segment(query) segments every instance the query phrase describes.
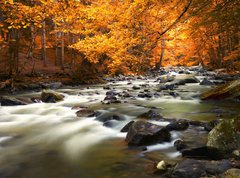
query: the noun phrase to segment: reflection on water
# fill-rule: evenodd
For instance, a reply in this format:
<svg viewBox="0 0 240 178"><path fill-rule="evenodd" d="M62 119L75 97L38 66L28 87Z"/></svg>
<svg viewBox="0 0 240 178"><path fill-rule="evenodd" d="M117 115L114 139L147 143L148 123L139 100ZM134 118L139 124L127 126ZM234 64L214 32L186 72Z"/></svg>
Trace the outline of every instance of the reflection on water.
<svg viewBox="0 0 240 178"><path fill-rule="evenodd" d="M106 90L102 90L102 86L91 86L90 89L82 88L71 88L58 90L65 95L64 101L52 104L40 103L24 106L4 107L0 107L0 178L49 178L107 178L116 177L123 178L132 177L147 178L152 176L145 171L147 164L164 159L170 162L175 161L180 158L180 153L174 149L173 144L175 139L182 138L192 145L196 144L194 141L199 133L203 133L198 144L204 144L206 141L206 134L200 127L198 131L190 128L186 131L182 132L172 132L172 142L149 146L147 151L129 149L124 141L126 133L120 133L120 129L131 120L134 120L138 115L148 111L153 107L165 117L208 121L216 118L220 115L224 118L229 118L239 113L239 103L230 103L226 102L220 103L202 102L196 97L200 92L208 88L196 85L180 86L177 91L180 95L175 98L170 96L163 92L160 92L160 97L155 97L148 99L143 99L136 97L129 98L126 103L104 105L100 103L104 99ZM88 118L77 118L75 112L78 111L71 108L74 106L88 106L92 109L100 111L103 117L112 114L121 115L126 121L116 122L115 128L107 128L94 117ZM129 90L134 85L145 84L145 81L136 81L131 85L127 85L123 82L116 83L113 85L118 92L127 91L132 94L137 92ZM153 81L147 81L150 86L149 90L156 92L157 83ZM38 95L40 93L29 93L20 95L22 97L28 97ZM151 121L152 123L164 126L168 124L168 122Z"/></svg>

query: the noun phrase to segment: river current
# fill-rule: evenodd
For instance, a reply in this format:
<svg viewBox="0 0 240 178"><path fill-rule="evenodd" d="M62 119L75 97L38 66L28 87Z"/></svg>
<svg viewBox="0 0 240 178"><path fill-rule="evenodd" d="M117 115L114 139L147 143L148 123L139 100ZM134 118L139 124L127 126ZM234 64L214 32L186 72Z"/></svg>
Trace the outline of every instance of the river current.
<svg viewBox="0 0 240 178"><path fill-rule="evenodd" d="M135 120L137 116L148 111L152 108L157 112L167 118L209 121L220 117L226 119L233 117L239 113L240 104L227 101L221 102L201 101L198 96L204 91L211 88L208 86L201 86L198 84L189 84L178 87L177 91L180 96L174 97L161 91L158 96L154 96L150 98L145 98L135 97L123 99L122 103L114 104L102 104L107 90L103 90L103 85L96 85L64 88L55 90L64 95L64 101L56 103L37 103L21 106L0 107L0 177L3 178L113 178L126 178L130 177L147 178L154 177L148 171L148 167L154 162L165 160L171 163L181 159L181 155L173 146L174 140L180 138L195 146L205 144L207 133L203 128L189 128L188 130L179 132L171 132L172 136L172 142L148 146L146 151L134 149L129 149L124 140L127 133L120 133L121 128L131 120ZM133 80L131 84L127 81L113 82L107 84L118 92L126 91L134 95L140 91L146 89L154 94L159 83L152 79L147 80ZM86 107L101 113L100 117L111 115L120 115L125 121L116 121L112 123L112 127L106 127L94 117L80 118L76 116L77 109L73 109L74 106ZM27 98L39 96L42 92L30 92L16 95L16 97ZM165 126L169 122L149 121L155 124ZM133 85L144 86L138 91L132 90Z"/></svg>

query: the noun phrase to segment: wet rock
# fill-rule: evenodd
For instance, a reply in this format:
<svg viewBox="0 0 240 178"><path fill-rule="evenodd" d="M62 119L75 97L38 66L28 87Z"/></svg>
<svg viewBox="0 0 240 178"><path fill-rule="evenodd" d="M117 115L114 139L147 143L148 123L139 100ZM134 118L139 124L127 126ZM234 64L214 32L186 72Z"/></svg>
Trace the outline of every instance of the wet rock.
<svg viewBox="0 0 240 178"><path fill-rule="evenodd" d="M110 120L105 122L104 121L103 126L107 127L112 128L118 124L118 121L114 120Z"/></svg>
<svg viewBox="0 0 240 178"><path fill-rule="evenodd" d="M126 138L126 142L127 142L129 146L136 146L149 145L159 143L166 141L170 141L171 137L171 136L169 132L166 128L147 122L141 121L137 121L133 123L128 132Z"/></svg>
<svg viewBox="0 0 240 178"><path fill-rule="evenodd" d="M183 140L179 139L174 142L174 146L178 152L179 151L180 151L187 148L187 146L185 142Z"/></svg>
<svg viewBox="0 0 240 178"><path fill-rule="evenodd" d="M166 162L162 160L163 161L161 161L157 164L156 168L161 171L166 171L167 170L167 166Z"/></svg>
<svg viewBox="0 0 240 178"><path fill-rule="evenodd" d="M82 109L76 112L77 117L92 117L97 116L101 113L97 112L93 111L94 110L86 109Z"/></svg>
<svg viewBox="0 0 240 178"><path fill-rule="evenodd" d="M219 150L217 148L211 147L205 147L207 146L203 147L189 149L186 149L182 151L182 156L188 158L200 159L209 160L219 160L224 158L224 154Z"/></svg>
<svg viewBox="0 0 240 178"><path fill-rule="evenodd" d="M201 99L205 100L208 99L232 99L236 97L240 96L240 79L233 81L217 87L206 92L201 95Z"/></svg>
<svg viewBox="0 0 240 178"><path fill-rule="evenodd" d="M121 132L128 132L130 128L135 121L131 121L125 125L120 131Z"/></svg>
<svg viewBox="0 0 240 178"><path fill-rule="evenodd" d="M109 86L104 86L103 89L106 90L111 90L111 87Z"/></svg>
<svg viewBox="0 0 240 178"><path fill-rule="evenodd" d="M206 123L199 121L189 121L189 124L196 127L204 127Z"/></svg>
<svg viewBox="0 0 240 178"><path fill-rule="evenodd" d="M137 115L137 119L146 119L155 120L159 120L163 118L163 116L162 116L158 113L155 111L151 109L151 110L148 111L148 112L141 114L138 116Z"/></svg>
<svg viewBox="0 0 240 178"><path fill-rule="evenodd" d="M131 88L134 90L139 90L140 88L140 87L135 85Z"/></svg>
<svg viewBox="0 0 240 178"><path fill-rule="evenodd" d="M238 116L237 118L229 120L224 120L212 129L210 133L209 131L208 137L207 146L216 148L223 152L227 153L231 153L234 150L239 148L240 146L240 117Z"/></svg>
<svg viewBox="0 0 240 178"><path fill-rule="evenodd" d="M206 78L204 78L200 83L200 85L213 85L215 84Z"/></svg>
<svg viewBox="0 0 240 178"><path fill-rule="evenodd" d="M122 117L117 115L104 115L97 117L97 121L98 120L105 123L105 122L113 120L119 121L123 121L126 120Z"/></svg>
<svg viewBox="0 0 240 178"><path fill-rule="evenodd" d="M208 122L203 125L204 129L205 130L209 132L222 121L218 119L214 119L216 120L213 120L209 122Z"/></svg>
<svg viewBox="0 0 240 178"><path fill-rule="evenodd" d="M55 103L63 100L64 96L54 91L50 90L44 90L43 92L42 90L41 97L41 101L45 102L46 103Z"/></svg>
<svg viewBox="0 0 240 178"><path fill-rule="evenodd" d="M190 159L186 159L177 164L177 165L173 171L172 176L172 178L199 178L207 175L205 168L204 163L201 162L197 160Z"/></svg>
<svg viewBox="0 0 240 178"><path fill-rule="evenodd" d="M129 93L125 91L122 93L122 97L127 98L132 97L134 96Z"/></svg>
<svg viewBox="0 0 240 178"><path fill-rule="evenodd" d="M189 126L189 125L188 121L182 120L177 120L179 121L174 121L167 125L166 127L169 131L173 131L174 130L179 131L186 130Z"/></svg>
<svg viewBox="0 0 240 178"><path fill-rule="evenodd" d="M15 98L9 97L1 97L0 100L1 106L12 106L23 105L30 104L23 101L19 100Z"/></svg>
<svg viewBox="0 0 240 178"><path fill-rule="evenodd" d="M227 160L222 160L220 161L201 161L204 163L206 172L210 175L216 175L224 173L226 171L231 168L231 162Z"/></svg>
<svg viewBox="0 0 240 178"><path fill-rule="evenodd" d="M167 85L162 85L158 88L161 90L171 90L175 89L175 84L165 84Z"/></svg>
<svg viewBox="0 0 240 178"><path fill-rule="evenodd" d="M220 178L240 178L240 169L236 169L232 168L233 169L229 169L225 172L218 177Z"/></svg>
<svg viewBox="0 0 240 178"><path fill-rule="evenodd" d="M120 93L115 90L110 90L112 91L107 91L106 94L108 96L115 96L119 94Z"/></svg>
<svg viewBox="0 0 240 178"><path fill-rule="evenodd" d="M200 81L193 75L180 75L176 76L176 77L173 82L175 82L177 84L178 82L178 85L184 84L185 82L185 84L188 83L199 83Z"/></svg>
<svg viewBox="0 0 240 178"><path fill-rule="evenodd" d="M109 100L117 100L117 97L112 95L107 95L104 99L104 101Z"/></svg>
<svg viewBox="0 0 240 178"><path fill-rule="evenodd" d="M138 97L143 98L151 98L153 95L150 93L140 93L139 92Z"/></svg>
<svg viewBox="0 0 240 178"><path fill-rule="evenodd" d="M174 92L169 92L169 95L174 97L178 97L180 95L178 93Z"/></svg>

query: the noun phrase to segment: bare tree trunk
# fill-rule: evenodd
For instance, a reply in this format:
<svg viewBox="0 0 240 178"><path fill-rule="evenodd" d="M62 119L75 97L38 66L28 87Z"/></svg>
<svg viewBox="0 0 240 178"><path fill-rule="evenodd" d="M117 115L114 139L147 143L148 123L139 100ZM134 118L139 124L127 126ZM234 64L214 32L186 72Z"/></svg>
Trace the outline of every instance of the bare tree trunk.
<svg viewBox="0 0 240 178"><path fill-rule="evenodd" d="M20 41L19 31L17 30L15 30L15 35L16 43L14 51L15 66L15 74L17 75L19 72L19 39Z"/></svg>
<svg viewBox="0 0 240 178"><path fill-rule="evenodd" d="M45 67L47 66L46 51L46 24L45 20L43 20L42 25L42 60Z"/></svg>
<svg viewBox="0 0 240 178"><path fill-rule="evenodd" d="M35 59L33 57L33 52L35 40L34 28L34 24L32 22L30 27L31 33L31 42L29 52L28 58L29 57L32 63L32 69L31 73L32 75L35 71Z"/></svg>
<svg viewBox="0 0 240 178"><path fill-rule="evenodd" d="M222 38L221 33L218 37L218 58L217 62L218 60L217 64L218 66L216 67L221 67L222 66L223 56L223 52L224 48L223 50Z"/></svg>
<svg viewBox="0 0 240 178"><path fill-rule="evenodd" d="M61 58L60 62L61 66L61 69L64 70L64 34L65 33L61 32Z"/></svg>
<svg viewBox="0 0 240 178"><path fill-rule="evenodd" d="M163 36L161 39L161 52L159 61L157 61L156 65L156 69L159 69L162 65L162 63L164 58L165 50L165 39Z"/></svg>

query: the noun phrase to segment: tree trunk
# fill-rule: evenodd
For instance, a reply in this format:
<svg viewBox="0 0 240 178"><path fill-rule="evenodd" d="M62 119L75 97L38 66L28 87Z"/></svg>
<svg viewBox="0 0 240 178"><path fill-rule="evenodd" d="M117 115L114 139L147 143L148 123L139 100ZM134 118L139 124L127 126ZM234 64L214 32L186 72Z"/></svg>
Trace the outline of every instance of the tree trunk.
<svg viewBox="0 0 240 178"><path fill-rule="evenodd" d="M161 69L159 68L163 65L162 64L164 58L165 50L165 38L163 38L165 37L161 38L161 52L159 61L157 61L156 65L156 69Z"/></svg>
<svg viewBox="0 0 240 178"><path fill-rule="evenodd" d="M46 24L45 20L43 20L42 25L42 60L45 67L47 66L46 51Z"/></svg>
<svg viewBox="0 0 240 178"><path fill-rule="evenodd" d="M61 60L60 61L61 69L64 70L64 34L65 33L61 32Z"/></svg>

